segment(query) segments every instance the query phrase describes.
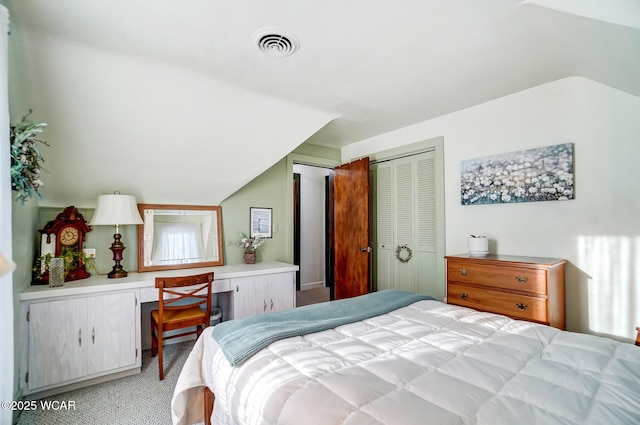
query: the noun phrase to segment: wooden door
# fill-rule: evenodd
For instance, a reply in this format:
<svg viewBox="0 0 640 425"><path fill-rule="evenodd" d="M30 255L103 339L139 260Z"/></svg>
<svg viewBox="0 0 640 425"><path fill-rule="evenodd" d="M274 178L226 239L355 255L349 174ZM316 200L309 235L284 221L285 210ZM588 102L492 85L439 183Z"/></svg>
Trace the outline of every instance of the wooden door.
<svg viewBox="0 0 640 425"><path fill-rule="evenodd" d="M370 257L369 234L369 158L365 158L335 168L332 174L332 189L334 213L333 254L334 274L333 299L347 298L362 295L369 292L369 261Z"/></svg>

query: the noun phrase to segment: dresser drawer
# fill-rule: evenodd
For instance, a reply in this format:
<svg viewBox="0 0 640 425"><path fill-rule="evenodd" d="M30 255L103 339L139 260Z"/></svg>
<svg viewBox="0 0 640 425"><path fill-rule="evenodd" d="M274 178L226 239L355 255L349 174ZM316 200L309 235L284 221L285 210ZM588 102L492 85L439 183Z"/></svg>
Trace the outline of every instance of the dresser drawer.
<svg viewBox="0 0 640 425"><path fill-rule="evenodd" d="M447 302L453 304L474 308L475 309L488 311L509 316L515 318L529 320L544 323L549 323L547 303L547 299L499 291L495 291L483 288L464 285L449 282L447 292Z"/></svg>
<svg viewBox="0 0 640 425"><path fill-rule="evenodd" d="M447 263L447 276L449 282L469 283L473 284L545 295L547 294L547 278L545 269L535 269L513 265L507 266L475 263L470 261L456 260L449 260Z"/></svg>

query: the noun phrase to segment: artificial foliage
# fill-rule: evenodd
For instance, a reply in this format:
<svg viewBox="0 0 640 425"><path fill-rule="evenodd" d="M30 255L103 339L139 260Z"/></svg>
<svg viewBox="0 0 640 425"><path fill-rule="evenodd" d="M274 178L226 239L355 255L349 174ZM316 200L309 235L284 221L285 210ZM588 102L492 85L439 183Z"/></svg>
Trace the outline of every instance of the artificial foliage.
<svg viewBox="0 0 640 425"><path fill-rule="evenodd" d="M233 242L231 244L239 246L243 249L244 253L256 253L258 249L262 244L266 242L266 239L259 236L253 237L247 237L243 232L241 241Z"/></svg>
<svg viewBox="0 0 640 425"><path fill-rule="evenodd" d="M37 195L41 198L40 188L44 185L40 178L41 174L44 169L41 165L45 162L38 145L49 146L47 142L39 139L39 136L48 124L40 122L32 122L29 117L33 110L29 111L18 124L10 125L11 173L12 190L16 191L18 195L17 199L24 202Z"/></svg>

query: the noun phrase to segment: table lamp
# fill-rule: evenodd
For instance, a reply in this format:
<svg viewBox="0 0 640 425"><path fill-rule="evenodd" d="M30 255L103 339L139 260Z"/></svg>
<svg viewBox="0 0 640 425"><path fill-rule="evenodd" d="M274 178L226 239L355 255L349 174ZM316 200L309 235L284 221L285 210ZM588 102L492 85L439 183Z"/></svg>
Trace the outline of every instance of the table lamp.
<svg viewBox="0 0 640 425"><path fill-rule="evenodd" d="M123 257L123 252L126 247L121 241L121 236L119 232L119 227L123 225L134 225L142 224L143 222L138 211L137 204L135 197L130 195L123 195L118 190L114 194L102 195L98 197L96 209L90 225L111 225L115 227L114 241L109 249L113 252L113 259L115 264L111 272L108 273L108 278L119 278L126 277L128 273L123 268L120 263Z"/></svg>

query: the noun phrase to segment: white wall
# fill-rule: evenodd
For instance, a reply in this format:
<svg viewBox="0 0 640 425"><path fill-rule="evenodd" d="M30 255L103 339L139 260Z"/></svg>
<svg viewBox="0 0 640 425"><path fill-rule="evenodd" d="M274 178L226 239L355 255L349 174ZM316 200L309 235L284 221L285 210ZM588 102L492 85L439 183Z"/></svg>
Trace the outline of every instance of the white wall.
<svg viewBox="0 0 640 425"><path fill-rule="evenodd" d="M300 209L301 215L300 220L301 236L300 279L301 289L306 289L318 286L325 286L325 177L330 173L329 169L299 164L294 164L293 171L300 174L300 186L301 190L300 199Z"/></svg>
<svg viewBox="0 0 640 425"><path fill-rule="evenodd" d="M568 260L566 277L567 328L573 331L595 333L627 340L633 338L635 326L640 325L640 273L633 267L640 262L640 198L638 194L640 146L637 139L640 129L640 98L580 77L572 77L550 83L345 147L342 152L343 162L375 152L438 136L444 136L445 178L446 254L466 253L468 234L483 234L489 236L491 253L564 258ZM575 168L575 199L570 201L540 202L517 204L462 206L460 202L460 161L477 157L557 144L574 142Z"/></svg>
<svg viewBox="0 0 640 425"><path fill-rule="evenodd" d="M0 5L0 88L0 132L0 177L0 229L0 250L6 258L12 258L11 196L12 195L9 176L10 172L9 142L9 113L7 93L8 83L8 52L7 47L8 13L4 6ZM14 349L13 306L13 295L12 274L0 276L0 341L3 341L0 345L0 401L9 401L14 399ZM0 410L0 423L12 423L12 411L4 408Z"/></svg>
<svg viewBox="0 0 640 425"><path fill-rule="evenodd" d="M155 61L144 55L123 53L57 37L26 26L16 3L12 20L11 111L15 120L33 108L31 119L49 124L43 136L50 146L43 149L47 173L43 177L42 206L62 207L72 205L82 208L95 206L97 196L118 190L122 193L134 195L140 203L217 205L273 165L334 118L332 114L232 85L211 75L175 64Z"/></svg>

